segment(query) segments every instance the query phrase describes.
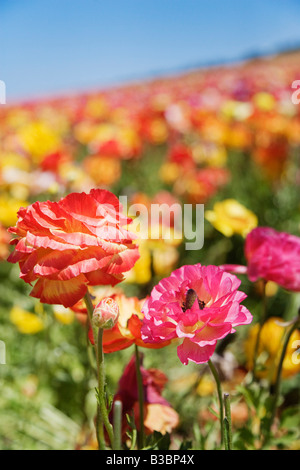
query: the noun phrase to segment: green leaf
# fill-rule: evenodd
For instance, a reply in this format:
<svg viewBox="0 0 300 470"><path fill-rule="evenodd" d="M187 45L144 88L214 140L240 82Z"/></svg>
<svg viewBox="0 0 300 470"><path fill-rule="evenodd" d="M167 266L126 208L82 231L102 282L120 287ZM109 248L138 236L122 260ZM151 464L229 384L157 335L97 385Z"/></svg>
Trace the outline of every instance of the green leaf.
<svg viewBox="0 0 300 470"><path fill-rule="evenodd" d="M170 436L167 432L165 435L163 435L155 430L150 436L147 436L146 442L146 446L142 449L145 450L169 450L170 445L171 441Z"/></svg>
<svg viewBox="0 0 300 470"><path fill-rule="evenodd" d="M192 441L190 440L184 440L181 444L179 450L189 450L193 448Z"/></svg>
<svg viewBox="0 0 300 470"><path fill-rule="evenodd" d="M300 427L300 407L298 406L294 406L286 409L282 412L280 420L281 427L289 429L294 428L299 429Z"/></svg>
<svg viewBox="0 0 300 470"><path fill-rule="evenodd" d="M247 450L250 448L254 448L255 437L252 433L248 428L245 427L243 428L235 431L233 435L233 445L234 449L239 450Z"/></svg>
<svg viewBox="0 0 300 470"><path fill-rule="evenodd" d="M213 414L218 420L220 419L219 415L212 407L208 407L209 412Z"/></svg>

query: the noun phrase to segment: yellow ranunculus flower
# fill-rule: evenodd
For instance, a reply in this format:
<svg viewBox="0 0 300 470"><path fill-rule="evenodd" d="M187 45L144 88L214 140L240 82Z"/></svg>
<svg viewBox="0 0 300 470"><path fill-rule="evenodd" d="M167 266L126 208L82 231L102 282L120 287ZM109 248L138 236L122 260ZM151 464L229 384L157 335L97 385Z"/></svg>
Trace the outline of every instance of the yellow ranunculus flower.
<svg viewBox="0 0 300 470"><path fill-rule="evenodd" d="M160 144L166 141L168 137L168 129L164 120L158 118L156 119L155 119L151 122L150 127L151 141L155 144Z"/></svg>
<svg viewBox="0 0 300 470"><path fill-rule="evenodd" d="M96 130L96 124L92 122L88 121L80 121L74 126L73 133L75 139L79 142L85 145L88 145L95 138Z"/></svg>
<svg viewBox="0 0 300 470"><path fill-rule="evenodd" d="M265 111L269 111L273 110L276 105L276 101L275 97L271 94L266 92L259 92L254 95L253 99L254 103L260 110Z"/></svg>
<svg viewBox="0 0 300 470"><path fill-rule="evenodd" d="M65 325L69 325L70 324L74 321L75 315L73 311L72 310L61 305L55 305L53 308L54 314L54 318L55 316L56 320Z"/></svg>
<svg viewBox="0 0 300 470"><path fill-rule="evenodd" d="M87 102L85 112L86 110L86 114L90 117L99 119L103 118L107 115L108 111L108 106L106 100L101 96L97 96L93 97L90 97Z"/></svg>
<svg viewBox="0 0 300 470"><path fill-rule="evenodd" d="M122 154L127 157L131 155L132 151L141 146L141 143L140 138L138 134L134 128L129 126L120 127L118 135L118 140L120 144L122 150Z"/></svg>
<svg viewBox="0 0 300 470"><path fill-rule="evenodd" d="M175 163L167 162L162 164L159 171L159 176L162 181L167 184L172 184L180 177L181 171L180 166Z"/></svg>
<svg viewBox="0 0 300 470"><path fill-rule="evenodd" d="M204 144L198 144L192 147L193 159L198 164L205 164L209 166L216 167L225 167L227 160L227 151L225 146L213 143L214 142L206 143Z"/></svg>
<svg viewBox="0 0 300 470"><path fill-rule="evenodd" d="M59 169L59 175L63 181L65 186L68 188L69 192L75 192L88 191L95 185L91 178L84 169L82 165L80 166L70 162L61 165Z"/></svg>
<svg viewBox="0 0 300 470"><path fill-rule="evenodd" d="M97 145L117 138L118 128L118 126L113 124L109 122L105 122L97 125L94 130L94 139L92 143L90 144L94 145Z"/></svg>
<svg viewBox="0 0 300 470"><path fill-rule="evenodd" d="M258 367L257 375L262 378L269 378L270 382L274 382L283 346L285 331L285 327L280 325L283 319L275 317L270 317L263 326L261 332L258 353L258 358L262 358L264 359L262 371ZM289 341L285 357L283 362L282 375L285 378L300 373L300 364L299 360L295 360L294 354L299 346L300 342L300 332L296 330L293 333ZM250 328L248 337L245 342L245 351L247 359L246 367L250 370L252 370L253 366L254 355L256 340L259 329L259 323Z"/></svg>
<svg viewBox="0 0 300 470"><path fill-rule="evenodd" d="M125 274L125 282L131 283L144 284L148 283L151 279L152 275L151 266L151 253L147 245L147 241L142 240L138 240L139 249L140 257L137 261L132 269Z"/></svg>
<svg viewBox="0 0 300 470"><path fill-rule="evenodd" d="M10 313L10 320L17 328L21 333L26 334L35 334L39 332L44 329L44 323L42 319L37 315L33 313L28 312L19 307L15 306L12 309Z"/></svg>
<svg viewBox="0 0 300 470"><path fill-rule="evenodd" d="M157 225L143 226L143 220L134 219L132 225L130 225L130 230L138 235L138 239L134 241L139 247L140 257L131 270L125 275L125 281L133 283L144 284L150 281L154 273L161 276L170 274L170 273L178 261L179 255L177 248L182 243L182 235L172 227Z"/></svg>
<svg viewBox="0 0 300 470"><path fill-rule="evenodd" d="M210 396L214 393L216 386L215 388L215 383L211 377L207 375L204 375L199 382L199 383L197 387L197 394L201 396Z"/></svg>
<svg viewBox="0 0 300 470"><path fill-rule="evenodd" d="M30 162L28 158L23 155L11 152L4 152L0 154L0 168L3 172L3 170L12 168L24 171L29 171L30 169Z"/></svg>
<svg viewBox="0 0 300 470"><path fill-rule="evenodd" d="M244 237L253 229L258 225L258 220L255 214L234 199L227 199L220 202L216 202L214 205L213 210L205 212L205 218L219 231L226 236L230 237L235 234L239 234Z"/></svg>
<svg viewBox="0 0 300 470"><path fill-rule="evenodd" d="M0 196L0 222L3 226L7 227L14 226L17 220L17 213L21 207L25 207L29 204L26 201L15 199L8 196Z"/></svg>
<svg viewBox="0 0 300 470"><path fill-rule="evenodd" d="M20 107L12 107L8 112L5 120L8 127L12 128L14 130L27 123L28 123L31 118L30 113L30 111L26 109L19 106Z"/></svg>
<svg viewBox="0 0 300 470"><path fill-rule="evenodd" d="M160 276L168 276L178 261L179 257L179 252L175 247L169 246L161 242L161 247L157 248L152 251L153 261L153 269L155 273Z"/></svg>
<svg viewBox="0 0 300 470"><path fill-rule="evenodd" d="M56 151L60 148L61 140L59 135L49 126L45 123L41 121L36 121L28 124L21 128L19 132L19 137L23 145L25 150L32 158L35 163L39 163L44 156L52 153Z"/></svg>
<svg viewBox="0 0 300 470"><path fill-rule="evenodd" d="M221 109L221 112L224 117L229 119L233 119L237 120L242 121L250 117L253 111L253 106L251 103L247 102L242 102L231 100L226 100Z"/></svg>

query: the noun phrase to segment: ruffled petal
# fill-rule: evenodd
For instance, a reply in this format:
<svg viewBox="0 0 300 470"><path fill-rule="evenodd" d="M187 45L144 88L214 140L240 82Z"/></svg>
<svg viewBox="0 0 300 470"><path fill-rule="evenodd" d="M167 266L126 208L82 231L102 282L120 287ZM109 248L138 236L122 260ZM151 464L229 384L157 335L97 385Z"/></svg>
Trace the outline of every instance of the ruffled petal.
<svg viewBox="0 0 300 470"><path fill-rule="evenodd" d="M183 342L177 349L177 353L180 360L184 365L187 365L189 361L195 362L195 363L199 364L208 362L215 350L216 342L214 344L208 345L201 347L186 338Z"/></svg>
<svg viewBox="0 0 300 470"><path fill-rule="evenodd" d="M218 340L224 338L227 334L231 333L232 327L231 323L224 323L219 325L211 325L209 324L204 326L200 331L195 333L191 341L197 344L202 347L208 344L214 344Z"/></svg>
<svg viewBox="0 0 300 470"><path fill-rule="evenodd" d="M39 279L36 283L33 289L30 294L32 297L39 298L42 303L53 304L61 304L65 307L71 307L84 297L87 291L87 285L86 279L84 275L80 275L79 277L71 280L65 281L56 281L44 279Z"/></svg>

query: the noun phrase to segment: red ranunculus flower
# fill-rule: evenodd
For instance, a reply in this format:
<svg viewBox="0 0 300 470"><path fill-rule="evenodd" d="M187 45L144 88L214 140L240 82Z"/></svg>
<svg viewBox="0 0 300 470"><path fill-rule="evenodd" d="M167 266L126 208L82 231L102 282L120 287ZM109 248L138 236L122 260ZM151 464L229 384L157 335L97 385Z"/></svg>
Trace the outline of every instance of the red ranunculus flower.
<svg viewBox="0 0 300 470"><path fill-rule="evenodd" d="M19 262L21 272L20 277L29 284L36 282L30 295L37 298L42 302L50 304L61 304L69 308L76 303L86 294L88 286L103 285L114 285L123 280L123 273L131 269L139 256L137 245L132 242L135 236L123 227L132 221L121 213L122 208L117 197L107 190L93 189L89 194L83 193L73 193L63 198L58 202L37 202L27 207L19 209L17 225L9 230L18 236L11 243L16 245L14 252L9 256L8 261L14 263Z"/></svg>
<svg viewBox="0 0 300 470"><path fill-rule="evenodd" d="M157 369L146 369L141 365L141 372L143 385L144 399L144 424L146 433L149 434L155 431L165 434L166 432L171 433L174 428L179 424L179 417L177 413L171 406L169 402L162 396L162 392L168 380L164 373ZM120 380L118 389L113 401L120 400L123 406L122 413L122 438L126 439L126 432L129 428L126 416L128 414L134 413L135 424L138 430L140 426L139 419L138 390L135 357L133 356L126 367ZM112 421L113 415L113 408L109 417Z"/></svg>

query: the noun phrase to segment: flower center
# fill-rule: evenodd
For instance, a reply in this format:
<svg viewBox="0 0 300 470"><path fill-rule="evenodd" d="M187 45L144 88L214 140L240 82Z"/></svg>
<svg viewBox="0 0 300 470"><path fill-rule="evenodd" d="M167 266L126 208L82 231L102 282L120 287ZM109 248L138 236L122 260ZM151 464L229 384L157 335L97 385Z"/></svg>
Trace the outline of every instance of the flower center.
<svg viewBox="0 0 300 470"><path fill-rule="evenodd" d="M199 321L193 325L189 326L186 326L182 327L183 331L188 334L195 333L195 332L203 327L204 323L200 321Z"/></svg>

